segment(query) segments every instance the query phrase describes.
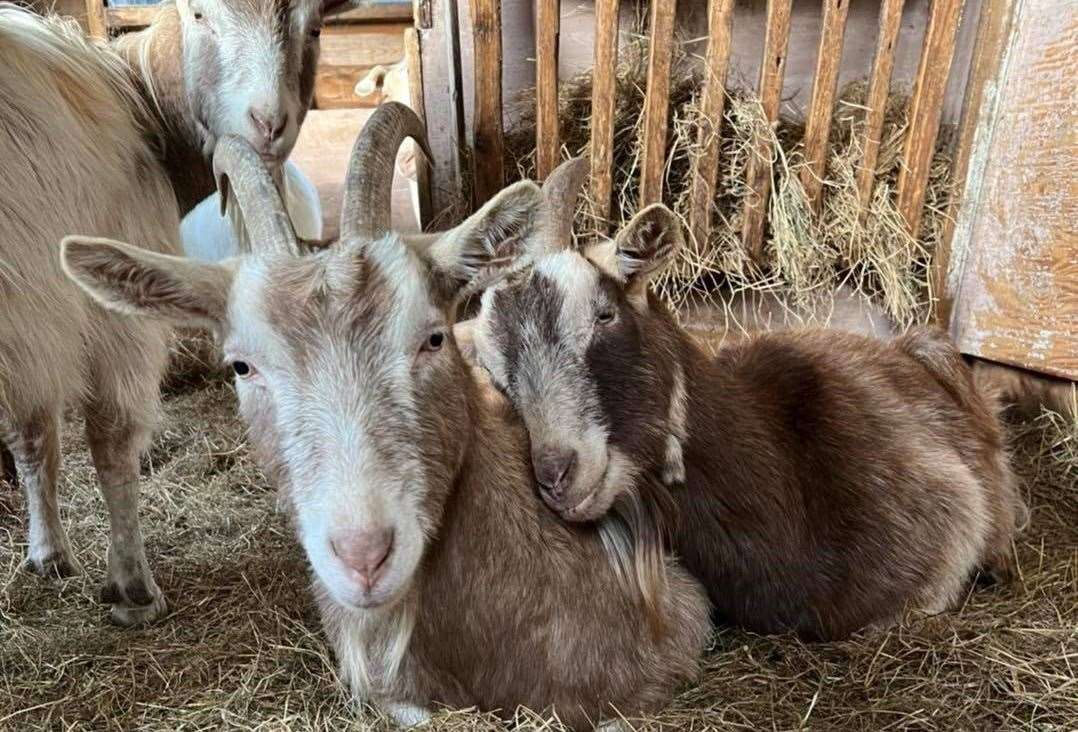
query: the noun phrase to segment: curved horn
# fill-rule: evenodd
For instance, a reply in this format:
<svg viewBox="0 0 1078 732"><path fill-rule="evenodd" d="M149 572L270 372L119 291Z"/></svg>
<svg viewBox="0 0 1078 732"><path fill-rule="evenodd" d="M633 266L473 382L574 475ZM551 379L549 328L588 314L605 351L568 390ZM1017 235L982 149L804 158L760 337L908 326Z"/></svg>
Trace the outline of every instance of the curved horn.
<svg viewBox="0 0 1078 732"><path fill-rule="evenodd" d="M270 174L259 155L247 141L237 135L226 135L219 139L215 147L213 159L213 168L223 209L231 188L239 205L253 251L286 253L298 256L299 249L295 234L278 190Z"/></svg>
<svg viewBox="0 0 1078 732"><path fill-rule="evenodd" d="M389 232L391 225L391 189L397 153L404 140L409 137L414 139L428 160L432 159L426 139L424 127L415 112L405 105L390 101L379 106L365 125L355 143L350 161L343 195L340 230L342 240L352 238L374 240Z"/></svg>
<svg viewBox="0 0 1078 732"><path fill-rule="evenodd" d="M543 246L552 251L563 249L570 246L575 212L578 198L590 171L589 160L585 157L576 157L560 164L547 178L542 186L542 203L540 215L543 229Z"/></svg>

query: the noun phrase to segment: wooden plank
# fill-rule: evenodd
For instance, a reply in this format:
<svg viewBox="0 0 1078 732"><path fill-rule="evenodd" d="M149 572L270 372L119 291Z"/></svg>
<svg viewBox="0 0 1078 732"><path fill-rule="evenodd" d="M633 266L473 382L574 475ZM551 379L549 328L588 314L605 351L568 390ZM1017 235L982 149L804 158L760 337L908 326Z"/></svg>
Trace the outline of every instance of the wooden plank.
<svg viewBox="0 0 1078 732"><path fill-rule="evenodd" d="M823 180L826 170L828 144L848 13L849 0L824 0L822 30L814 76L811 100L807 116L804 143L806 165L801 171L801 180L813 210L818 212L822 199Z"/></svg>
<svg viewBox="0 0 1078 732"><path fill-rule="evenodd" d="M103 0L86 0L86 25L88 34L93 37L100 38L107 38L108 32L104 4Z"/></svg>
<svg viewBox="0 0 1078 732"><path fill-rule="evenodd" d="M595 61L593 73L592 118L590 157L592 180L592 197L595 207L594 212L602 228L609 221L612 192L613 140L616 84L616 72L619 0L596 0L595 41Z"/></svg>
<svg viewBox="0 0 1078 732"><path fill-rule="evenodd" d="M372 68L379 65L390 66L404 57L404 32L410 27L406 23L384 23L378 24L325 27L321 39L321 55L315 81L314 106L319 109L332 109L366 107L376 106L381 100L380 94L363 97L355 95L355 86Z"/></svg>
<svg viewBox="0 0 1078 732"><path fill-rule="evenodd" d="M871 201L875 180L876 168L892 74L894 69L895 55L902 16L904 0L883 0L880 7L879 26L875 56L873 62L866 105L868 109L865 121L862 158L858 174L858 186L862 218L867 211Z"/></svg>
<svg viewBox="0 0 1078 732"><path fill-rule="evenodd" d="M790 27L792 0L767 0L766 29L758 92L766 121L773 124L778 117ZM768 140L759 134L754 142L754 151L748 165L747 182L749 190L745 205L742 233L743 243L752 258L758 263L762 263L764 224L770 191L772 154Z"/></svg>
<svg viewBox="0 0 1078 732"><path fill-rule="evenodd" d="M560 23L560 0L537 0L536 15L536 35L537 69L536 94L536 141L538 177L542 180L557 166L560 159L560 149L558 103L558 70Z"/></svg>
<svg viewBox="0 0 1078 732"><path fill-rule="evenodd" d="M711 209L715 198L721 142L721 132L726 94L725 90L732 42L734 0L710 0L708 21L709 37L705 66L706 72L702 93L701 116L698 134L698 145L701 151L692 180L690 223L694 247L701 252L706 246L710 231Z"/></svg>
<svg viewBox="0 0 1078 732"><path fill-rule="evenodd" d="M673 53L673 36L676 11L676 0L651 0L649 56L646 93L644 107L644 121L641 181L641 207L661 202L666 153L666 141L668 121L670 72Z"/></svg>
<svg viewBox="0 0 1078 732"><path fill-rule="evenodd" d="M405 32L405 60L409 82L410 105L417 113L426 127L426 120L418 30L409 27ZM425 231L432 218L430 179L430 162L417 150L415 157L415 168L417 188L419 228Z"/></svg>
<svg viewBox="0 0 1078 732"><path fill-rule="evenodd" d="M504 149L502 97L502 53L500 0L471 0L475 65L473 146L475 174L474 203L477 208L502 189L504 182Z"/></svg>
<svg viewBox="0 0 1078 732"><path fill-rule="evenodd" d="M930 166L936 143L947 81L954 54L956 38L964 0L934 0L908 113L909 126L903 153L903 164L896 187L897 204L913 237L919 237L924 197Z"/></svg>
<svg viewBox="0 0 1078 732"><path fill-rule="evenodd" d="M1078 96L1074 92L1074 79L1078 77L1078 6L1071 0L1017 1L1008 39L1002 50L1003 65L997 80L989 86L992 105L976 128L967 179L978 181L978 188L968 192L954 246L952 271L960 274L951 329L962 352L1078 381L1078 178L1073 174L1078 162Z"/></svg>
<svg viewBox="0 0 1078 732"><path fill-rule="evenodd" d="M333 25L357 23L397 21L406 21L410 23L413 19L413 3L409 0L405 0L401 2L385 3L370 3L352 7L347 10L329 15L325 20L326 25Z"/></svg>
<svg viewBox="0 0 1078 732"><path fill-rule="evenodd" d="M446 229L461 221L469 208L470 197L465 190L466 179L463 168L464 130L463 87L460 55L459 23L456 0L416 0L416 7L424 106L423 114L426 121L428 139L434 159L430 177L430 188L432 217L430 225L437 229ZM429 21L429 27L423 27Z"/></svg>
<svg viewBox="0 0 1078 732"><path fill-rule="evenodd" d="M980 193L983 177L980 173L984 160L973 168L971 164L977 133L983 122L994 118L998 97L988 91L998 87L1004 53L1011 34L1016 0L999 0L982 3L963 107L954 154L952 173L956 194L952 197L941 237L933 254L930 289L934 304L934 313L937 324L946 328L950 322L960 266L955 267L955 273L951 277L952 249L960 219L965 227L970 220ZM966 259L960 256L957 265Z"/></svg>

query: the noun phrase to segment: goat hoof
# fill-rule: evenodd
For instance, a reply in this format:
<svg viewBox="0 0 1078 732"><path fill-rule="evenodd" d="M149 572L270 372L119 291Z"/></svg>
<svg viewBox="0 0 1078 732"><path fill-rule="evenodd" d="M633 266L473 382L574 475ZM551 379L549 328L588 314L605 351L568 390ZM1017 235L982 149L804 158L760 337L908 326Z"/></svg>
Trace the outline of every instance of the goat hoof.
<svg viewBox="0 0 1078 732"><path fill-rule="evenodd" d="M101 602L111 605L110 616L113 623L125 627L137 627L150 624L162 617L167 612L167 604L161 592L152 582L149 586L140 579L122 585L112 581L106 582L101 591Z"/></svg>
<svg viewBox="0 0 1078 732"><path fill-rule="evenodd" d="M80 574L81 570L77 562L67 550L55 550L38 557L32 555L27 558L24 564L26 570L41 577L48 579L62 579Z"/></svg>

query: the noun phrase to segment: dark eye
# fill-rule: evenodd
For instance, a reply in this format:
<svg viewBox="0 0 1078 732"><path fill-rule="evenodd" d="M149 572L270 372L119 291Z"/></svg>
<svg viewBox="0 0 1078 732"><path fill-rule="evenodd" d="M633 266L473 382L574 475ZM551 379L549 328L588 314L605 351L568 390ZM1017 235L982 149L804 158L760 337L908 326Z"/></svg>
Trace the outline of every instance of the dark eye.
<svg viewBox="0 0 1078 732"><path fill-rule="evenodd" d="M201 22L204 18L204 14L198 11L194 11L193 16L194 20L197 21Z"/></svg>
<svg viewBox="0 0 1078 732"><path fill-rule="evenodd" d="M596 322L601 325L607 325L611 323L615 320L616 314L613 309L604 309L599 311L596 317Z"/></svg>
<svg viewBox="0 0 1078 732"><path fill-rule="evenodd" d="M322 32L321 28L316 27L310 30L310 38L319 38Z"/></svg>
<svg viewBox="0 0 1078 732"><path fill-rule="evenodd" d="M236 375L242 378L250 376L254 373L254 369L245 361L235 361L231 364Z"/></svg>
<svg viewBox="0 0 1078 732"><path fill-rule="evenodd" d="M423 347L423 350L429 352L435 352L441 349L445 338L444 332L437 331L430 334Z"/></svg>

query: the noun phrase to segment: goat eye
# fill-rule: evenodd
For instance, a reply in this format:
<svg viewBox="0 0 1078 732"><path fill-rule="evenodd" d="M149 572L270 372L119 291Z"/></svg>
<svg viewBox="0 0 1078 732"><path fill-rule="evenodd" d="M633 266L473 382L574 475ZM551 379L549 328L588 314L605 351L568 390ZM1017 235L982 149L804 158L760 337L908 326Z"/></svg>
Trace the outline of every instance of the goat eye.
<svg viewBox="0 0 1078 732"><path fill-rule="evenodd" d="M318 27L310 29L310 37L316 39L320 37L322 32L322 29Z"/></svg>
<svg viewBox="0 0 1078 732"><path fill-rule="evenodd" d="M200 22L204 20L204 14L198 11L194 11L193 16L194 20Z"/></svg>
<svg viewBox="0 0 1078 732"><path fill-rule="evenodd" d="M423 347L423 350L429 352L435 352L441 349L444 342L445 334L439 331L437 331L430 334Z"/></svg>
<svg viewBox="0 0 1078 732"><path fill-rule="evenodd" d="M611 323L615 320L616 314L613 309L605 309L598 312L596 319L597 323L601 325L607 325Z"/></svg>
<svg viewBox="0 0 1078 732"><path fill-rule="evenodd" d="M235 361L231 364L236 375L243 378L253 375L254 369L246 361Z"/></svg>

